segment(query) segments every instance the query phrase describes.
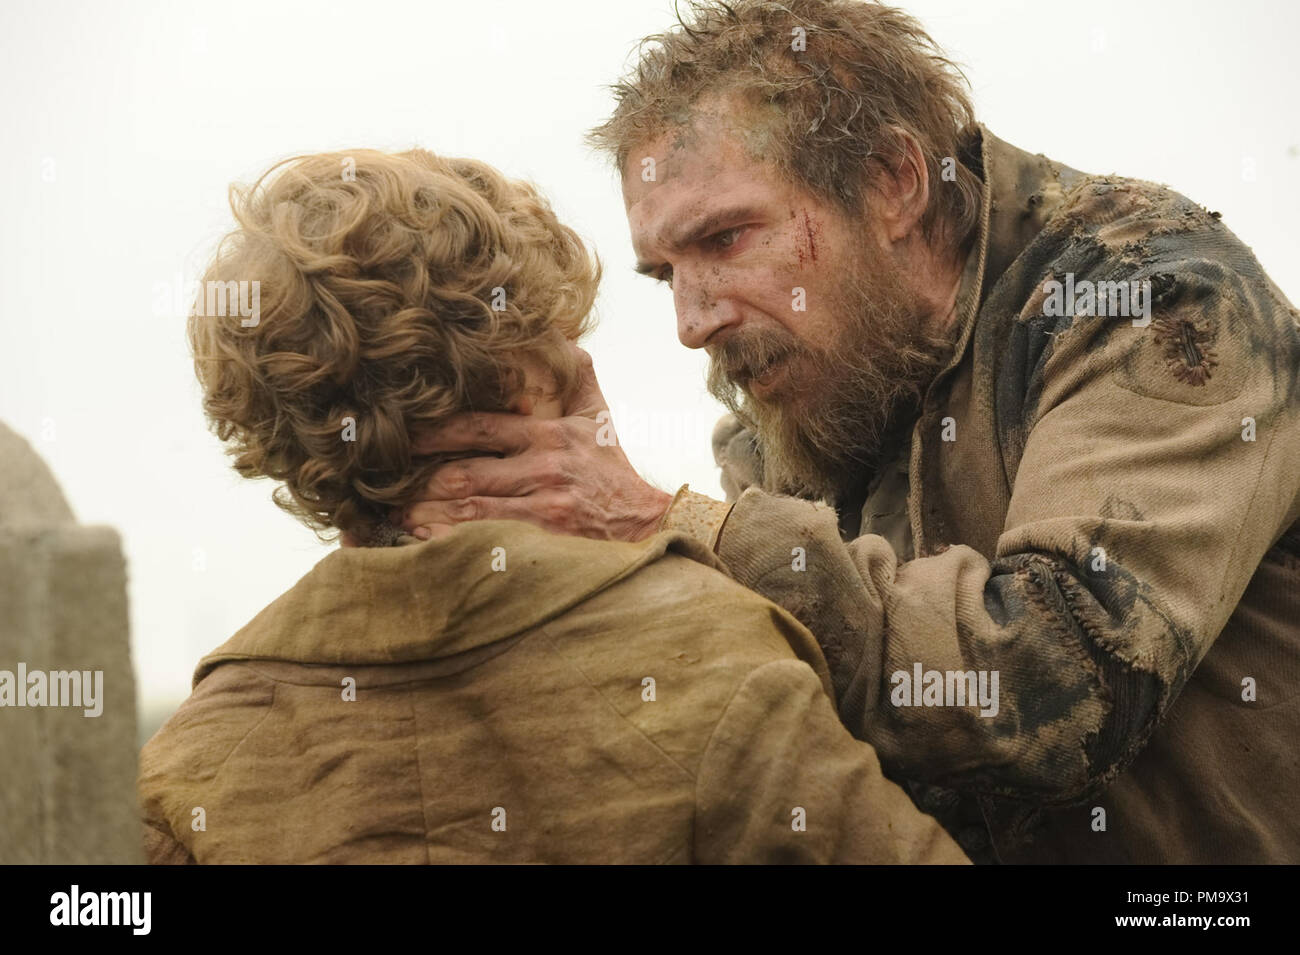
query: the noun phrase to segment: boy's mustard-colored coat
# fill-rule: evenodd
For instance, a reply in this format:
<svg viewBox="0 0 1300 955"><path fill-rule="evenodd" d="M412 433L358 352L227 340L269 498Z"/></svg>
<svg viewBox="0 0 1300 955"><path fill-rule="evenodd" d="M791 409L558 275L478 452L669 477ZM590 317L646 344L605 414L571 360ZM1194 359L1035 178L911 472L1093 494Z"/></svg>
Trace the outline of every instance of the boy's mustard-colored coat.
<svg viewBox="0 0 1300 955"><path fill-rule="evenodd" d="M139 782L147 854L153 863L478 863L967 862L949 836L882 775L873 749L852 738L836 716L825 663L813 637L791 615L720 574L708 549L681 535L663 533L635 545L556 536L517 522L465 524L446 538L388 548L343 549L332 554L197 667L192 695L143 749Z"/></svg>

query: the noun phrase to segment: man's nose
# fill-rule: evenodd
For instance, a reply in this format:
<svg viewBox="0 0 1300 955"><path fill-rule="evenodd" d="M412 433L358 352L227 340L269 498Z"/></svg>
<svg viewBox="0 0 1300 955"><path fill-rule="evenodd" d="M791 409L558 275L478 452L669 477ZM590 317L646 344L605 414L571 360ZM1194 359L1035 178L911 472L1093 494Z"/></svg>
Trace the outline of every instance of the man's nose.
<svg viewBox="0 0 1300 955"><path fill-rule="evenodd" d="M697 349L705 346L719 330L740 324L741 311L731 296L708 288L705 284L693 282L686 276L681 276L680 272L674 275L674 300L677 317L679 341L688 348Z"/></svg>

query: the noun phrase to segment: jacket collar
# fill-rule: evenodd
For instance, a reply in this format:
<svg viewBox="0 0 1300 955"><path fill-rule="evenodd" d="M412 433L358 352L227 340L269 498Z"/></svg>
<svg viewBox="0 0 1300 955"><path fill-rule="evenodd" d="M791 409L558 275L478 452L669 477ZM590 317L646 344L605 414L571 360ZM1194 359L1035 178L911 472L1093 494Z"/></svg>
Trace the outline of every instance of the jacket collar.
<svg viewBox="0 0 1300 955"><path fill-rule="evenodd" d="M268 606L224 644L201 660L194 674L194 686L217 664L239 660L276 660L307 664L358 665L403 663L438 659L502 640L541 625L672 551L714 568L720 565L706 547L683 535L666 531L636 543L601 541L556 535L516 521L483 521L464 524L445 537L389 548L342 548L324 558L293 587Z"/></svg>
<svg viewBox="0 0 1300 955"><path fill-rule="evenodd" d="M1065 201L1066 193L1084 174L1042 156L1030 154L998 138L983 125L974 123L961 137L960 158L983 183L978 230L959 284L954 348L948 362L927 388L922 412L913 429L908 468L911 477L908 498L908 518L915 556L923 556L929 548L923 503L925 435L935 430L926 426L943 406L948 392L948 379L966 358L983 304L994 285Z"/></svg>
<svg viewBox="0 0 1300 955"><path fill-rule="evenodd" d="M967 261L958 293L956 346L947 368L936 378L936 383L961 362L965 354L983 301L1001 276L1062 205L1069 190L1084 174L1039 154L1031 154L1000 139L978 122L968 129L962 137L961 155L983 184L978 232Z"/></svg>

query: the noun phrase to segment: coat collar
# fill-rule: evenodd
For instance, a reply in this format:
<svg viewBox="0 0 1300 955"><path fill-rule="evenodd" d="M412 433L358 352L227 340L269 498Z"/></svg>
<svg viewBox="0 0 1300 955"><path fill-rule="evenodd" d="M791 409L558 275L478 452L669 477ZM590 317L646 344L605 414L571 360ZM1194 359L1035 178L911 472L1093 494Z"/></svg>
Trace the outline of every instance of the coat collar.
<svg viewBox="0 0 1300 955"><path fill-rule="evenodd" d="M997 137L985 125L976 123L963 134L961 153L983 183L978 232L967 261L958 294L956 346L948 365L936 379L936 384L964 359L981 306L992 287L1062 205L1069 190L1084 174L1039 154L1031 154Z"/></svg>
<svg viewBox="0 0 1300 955"><path fill-rule="evenodd" d="M239 660L275 660L306 664L345 665L391 664L433 660L502 640L541 625L672 551L714 568L720 566L705 546L683 535L667 531L633 544L555 535L516 521L483 521L464 524L443 538L393 547L341 548L323 559L291 589L275 600L227 642L201 660L194 674L194 686L218 664Z"/></svg>
<svg viewBox="0 0 1300 955"><path fill-rule="evenodd" d="M998 138L982 124L974 124L962 134L960 153L962 160L983 183L978 231L968 257L959 287L954 349L946 366L936 375L926 392L923 411L914 425L909 457L910 487L908 497L908 517L915 556L925 556L930 546L925 519L924 487L926 435L936 433L932 425L948 395L950 377L966 359L983 304L993 286L1063 204L1070 189L1084 174L1038 154L1031 154Z"/></svg>

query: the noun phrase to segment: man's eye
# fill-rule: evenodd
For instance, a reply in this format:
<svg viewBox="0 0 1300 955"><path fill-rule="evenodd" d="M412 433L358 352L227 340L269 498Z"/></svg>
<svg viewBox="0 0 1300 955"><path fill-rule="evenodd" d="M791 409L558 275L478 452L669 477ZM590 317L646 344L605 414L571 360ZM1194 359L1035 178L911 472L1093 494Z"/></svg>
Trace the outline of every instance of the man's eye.
<svg viewBox="0 0 1300 955"><path fill-rule="evenodd" d="M658 280L666 284L670 289L672 288L673 272L672 267L666 267L657 277Z"/></svg>
<svg viewBox="0 0 1300 955"><path fill-rule="evenodd" d="M714 246L720 249L725 249L731 247L739 237L742 230L739 226L716 234L712 239Z"/></svg>

